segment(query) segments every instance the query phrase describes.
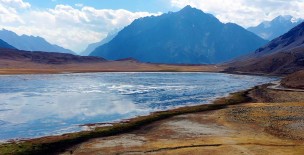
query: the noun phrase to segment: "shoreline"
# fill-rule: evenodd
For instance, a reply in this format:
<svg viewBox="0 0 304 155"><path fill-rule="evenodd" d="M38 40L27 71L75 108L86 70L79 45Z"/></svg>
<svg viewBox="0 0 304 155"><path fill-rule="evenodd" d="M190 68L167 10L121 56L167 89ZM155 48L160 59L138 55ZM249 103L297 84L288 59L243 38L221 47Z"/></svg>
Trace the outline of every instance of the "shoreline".
<svg viewBox="0 0 304 155"><path fill-rule="evenodd" d="M166 72L171 73L203 73L207 72L214 73L218 73L236 75L248 75L257 76L278 77L284 77L287 75L281 74L272 74L260 73L240 72L231 72L223 71L223 69L216 70L210 69L196 70L198 69L180 69L182 70L176 69L168 70L164 69L146 70L115 70L117 69L110 70L112 69L106 70L67 70L47 69L1 69L0 67L0 75L29 75L50 74L68 74L89 73L163 73L161 72L166 73ZM199 67L206 67L206 65L202 65ZM193 67L191 66L186 66L186 65L183 67ZM177 65L171 65L174 66L179 66ZM196 67L198 66L193 66Z"/></svg>
<svg viewBox="0 0 304 155"><path fill-rule="evenodd" d="M34 154L49 153L53 154L54 152L59 153L69 148L95 138L112 136L130 132L138 129L144 126L161 120L165 120L172 117L180 115L191 114L201 112L212 111L226 108L231 105L242 104L251 102L253 99L248 97L248 93L260 86L255 86L255 87L245 91L242 91L230 94L226 97L221 97L216 99L212 103L194 106L188 106L170 110L154 112L146 116L141 116L133 118L127 120L127 122L124 120L120 122L111 124L111 126L99 127L94 127L94 130L90 131L84 131L54 136L46 136L38 138L23 139L17 140L11 140L4 143L0 143L0 152L4 152L4 154ZM229 74L233 75L236 73L217 72L203 71L205 72L224 74ZM124 73L139 73L132 71L128 71ZM61 73L64 74L75 74L73 73ZM255 76L266 76L264 75L253 75ZM287 90L278 90L281 91L289 91ZM203 72L201 70L197 73ZM154 72L160 72L158 71L151 71ZM87 73L93 73L91 72L84 72ZM97 72L100 73L106 73L104 72ZM182 73L177 71L176 73ZM195 73L190 71L189 73ZM113 73L112 71L107 73ZM245 74L247 75L251 75L253 74ZM99 124L97 123L92 125Z"/></svg>
<svg viewBox="0 0 304 155"><path fill-rule="evenodd" d="M55 137L64 135L68 134L72 134L82 132L86 132L86 131L90 132L94 130L95 128L112 126L118 124L123 124L128 123L135 119L139 117L149 117L149 116L154 114L155 113L169 112L174 111L180 109L184 109L203 106L211 105L216 103L223 99L229 98L235 94L242 93L250 90L254 88L255 86L254 87L243 90L238 91L215 97L211 98L208 102L204 103L201 103L193 105L186 105L179 106L166 110L162 110L151 112L148 114L144 115L140 115L133 117L125 119L115 121L111 122L106 122L100 123L98 122L96 123L80 124L76 126L82 127L86 127L90 128L88 130L84 129L77 131L73 132L61 133L62 134L48 135L39 137L25 138L9 139L1 141L0 139L0 145L3 144L12 142L27 141L44 138L47 137ZM209 73L222 74L226 74L228 73L210 72L116 72L119 73ZM67 74L65 75L74 74L79 74L77 73L63 73L62 75ZM102 73L114 73L112 72L99 72ZM38 74L41 75L53 75L51 74ZM26 74L29 75L37 75L35 74ZM233 75L235 74L231 74L229 75ZM78 73L81 74L83 73Z"/></svg>
<svg viewBox="0 0 304 155"><path fill-rule="evenodd" d="M133 118L116 123L114 123L110 126L98 127L95 126L92 131L83 131L74 133L70 133L57 136L49 136L38 138L24 140L12 141L8 143L0 144L0 152L5 152L2 154L55 154L79 148L75 146L87 143L97 138L116 136L122 135L136 131L147 125L150 126L158 122L169 120L173 117L183 116L188 114L207 113L214 111L218 111L222 109L226 109L232 106L243 105L248 105L267 101L268 96L265 101L256 96L267 89L272 84L266 84L261 86L256 86L250 89L230 94L228 97L224 97L218 98L210 104L206 104L194 106L188 106L170 110L164 111L160 111L152 113L146 116L141 116ZM284 90L276 90L268 89L271 91L278 92L282 94L292 93L292 91ZM273 101L269 100L269 103L278 102L281 100L277 101ZM304 100L300 99L301 103ZM279 105L273 105L280 107ZM295 101L290 101L295 103ZM91 124L94 126L95 124Z"/></svg>
<svg viewBox="0 0 304 155"><path fill-rule="evenodd" d="M2 64L0 64L0 75L5 75L28 74L51 74L74 73L84 73L107 72L218 72L223 71L224 68L216 65L180 65L158 64L142 63L131 61L111 61L91 63L79 63L57 64L42 64L30 62L24 61L26 62L18 61L14 62L3 60Z"/></svg>
<svg viewBox="0 0 304 155"><path fill-rule="evenodd" d="M95 138L74 146L61 153L65 155L72 154L78 155L87 154L97 154L101 153L108 154L126 154L130 153L139 154L151 153L162 154L213 154L217 155L226 154L304 154L304 135L303 131L304 97L303 92L280 91L268 89L269 84L257 86L250 90L244 96L248 97L248 102L243 102L239 104L227 104L222 108L192 113L194 112L174 116L145 125L134 131L106 137ZM234 100L230 103L237 103Z"/></svg>
<svg viewBox="0 0 304 155"><path fill-rule="evenodd" d="M217 99L210 104L206 104L194 106L190 106L182 107L170 110L154 112L148 115L144 116L140 116L130 119L126 122L113 123L112 126L99 127L95 127L92 131L83 131L55 136L48 136L37 138L29 139L11 140L4 143L0 144L0 152L4 152L4 154L33 154L48 153L61 152L63 148L68 148L81 143L87 140L99 137L103 137L108 136L115 135L128 132L133 131L143 126L157 121L166 119L174 116L205 111L209 111L216 110L224 108L229 105L244 103L248 102L249 98L245 95L249 90L230 94L228 97L222 97Z"/></svg>

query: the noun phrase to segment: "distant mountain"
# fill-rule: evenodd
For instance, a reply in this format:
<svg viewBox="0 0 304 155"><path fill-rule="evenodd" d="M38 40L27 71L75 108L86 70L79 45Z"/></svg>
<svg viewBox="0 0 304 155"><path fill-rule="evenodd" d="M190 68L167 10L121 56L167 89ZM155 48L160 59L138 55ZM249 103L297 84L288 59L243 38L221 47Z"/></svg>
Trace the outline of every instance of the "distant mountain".
<svg viewBox="0 0 304 155"><path fill-rule="evenodd" d="M98 56L113 60L128 58L133 58L142 62L165 63L183 63L188 64L217 63L226 61L234 58L238 56L246 54L267 43L267 42L254 34L235 24L230 23L226 24L221 23L217 18L210 14L205 13L200 10L187 6L180 11L175 13L171 12L160 16L152 16L138 19L118 33L116 37L108 43L97 48L90 54L93 56Z"/></svg>
<svg viewBox="0 0 304 155"><path fill-rule="evenodd" d="M262 22L262 23L255 27L249 27L248 30L256 34L264 39L268 40L272 40L282 35L290 30L299 24L304 20L302 19L295 19L291 16L287 16L279 16L272 20L273 21L268 21Z"/></svg>
<svg viewBox="0 0 304 155"><path fill-rule="evenodd" d="M20 36L13 32L8 30L2 29L4 30L0 30L0 39L4 40L4 41L20 50L32 51L36 51L55 52L64 53L75 54L73 51L66 49L57 45L54 45L49 43L44 39L40 37L38 37L23 35Z"/></svg>
<svg viewBox="0 0 304 155"><path fill-rule="evenodd" d="M10 45L4 41L0 39L0 48L9 49L16 49L16 48Z"/></svg>
<svg viewBox="0 0 304 155"><path fill-rule="evenodd" d="M116 36L118 32L116 30L115 32L109 33L106 38L103 39L99 42L88 45L88 47L79 55L86 56L90 55L90 53L94 51L97 47L101 46L109 42Z"/></svg>
<svg viewBox="0 0 304 155"><path fill-rule="evenodd" d="M303 22L285 34L277 38L270 42L266 45L260 48L253 53L247 56L238 59L228 64L229 68L227 71L232 72L245 72L256 73L279 74L289 74L304 69L304 22Z"/></svg>
<svg viewBox="0 0 304 155"><path fill-rule="evenodd" d="M63 53L46 52L34 51L26 51L14 49L8 49L0 48L0 61L6 60L4 61L8 62L6 61L12 61L11 65L13 65L17 62L21 62L25 63L24 65L29 62L41 64L56 65L65 64L86 63L91 63L104 62L108 61L102 58L95 57L81 56L71 54Z"/></svg>

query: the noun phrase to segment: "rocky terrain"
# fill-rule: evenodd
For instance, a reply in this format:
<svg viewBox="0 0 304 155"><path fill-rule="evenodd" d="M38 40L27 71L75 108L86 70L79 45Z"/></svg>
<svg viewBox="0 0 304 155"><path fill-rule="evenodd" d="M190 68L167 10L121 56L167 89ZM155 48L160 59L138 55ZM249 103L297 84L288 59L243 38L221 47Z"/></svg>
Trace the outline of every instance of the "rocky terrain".
<svg viewBox="0 0 304 155"><path fill-rule="evenodd" d="M266 45L258 49L253 53L243 57L237 59L226 64L224 64L228 67L227 71L237 73L273 74L278 75L285 75L293 73L304 69L304 22L302 23L285 34L275 39Z"/></svg>
<svg viewBox="0 0 304 155"><path fill-rule="evenodd" d="M304 89L304 70L297 72L290 75L289 75L282 80L281 84L285 87L300 89Z"/></svg>

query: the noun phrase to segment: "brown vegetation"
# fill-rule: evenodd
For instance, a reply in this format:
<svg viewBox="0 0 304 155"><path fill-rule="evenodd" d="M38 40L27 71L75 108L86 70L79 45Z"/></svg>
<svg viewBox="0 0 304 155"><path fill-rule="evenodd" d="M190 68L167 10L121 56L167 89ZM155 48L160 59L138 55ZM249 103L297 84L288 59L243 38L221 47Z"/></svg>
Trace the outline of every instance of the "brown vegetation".
<svg viewBox="0 0 304 155"><path fill-rule="evenodd" d="M304 70L297 72L290 75L289 75L282 80L281 83L284 87L299 89L304 89Z"/></svg>
<svg viewBox="0 0 304 155"><path fill-rule="evenodd" d="M222 66L227 68L225 72L237 73L258 74L280 75L287 75L304 69L304 52L303 48L298 48L300 49L293 49L293 51L275 53L271 54L266 54L262 56L251 55L247 57L242 58L224 65Z"/></svg>
<svg viewBox="0 0 304 155"><path fill-rule="evenodd" d="M208 72L216 72L221 71L224 69L213 65L179 65L157 64L141 63L132 59L127 59L116 61L106 61L105 59L94 57L86 57L76 56L69 54L54 53L38 52L30 52L4 49L0 49L0 74L45 74L68 73L80 73L93 72Z"/></svg>

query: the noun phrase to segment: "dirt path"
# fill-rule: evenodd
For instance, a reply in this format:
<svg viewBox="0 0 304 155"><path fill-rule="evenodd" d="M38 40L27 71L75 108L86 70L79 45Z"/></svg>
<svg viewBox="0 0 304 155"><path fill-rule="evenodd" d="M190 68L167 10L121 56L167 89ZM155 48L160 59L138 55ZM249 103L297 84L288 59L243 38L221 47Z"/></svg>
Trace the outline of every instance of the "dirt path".
<svg viewBox="0 0 304 155"><path fill-rule="evenodd" d="M210 154L214 155L229 154L235 155L236 154L297 154L301 155L304 154L304 103L254 103L232 106L221 110L176 116L172 118L154 123L144 127L139 130L126 134L102 138L93 139L87 142L72 148L64 154L74 154L78 155L95 154Z"/></svg>
<svg viewBox="0 0 304 155"><path fill-rule="evenodd" d="M271 83L274 84L268 87L270 89L276 90L287 91L300 92L304 92L304 90L302 89L288 88L286 88L282 86L280 81L276 81L276 82Z"/></svg>

